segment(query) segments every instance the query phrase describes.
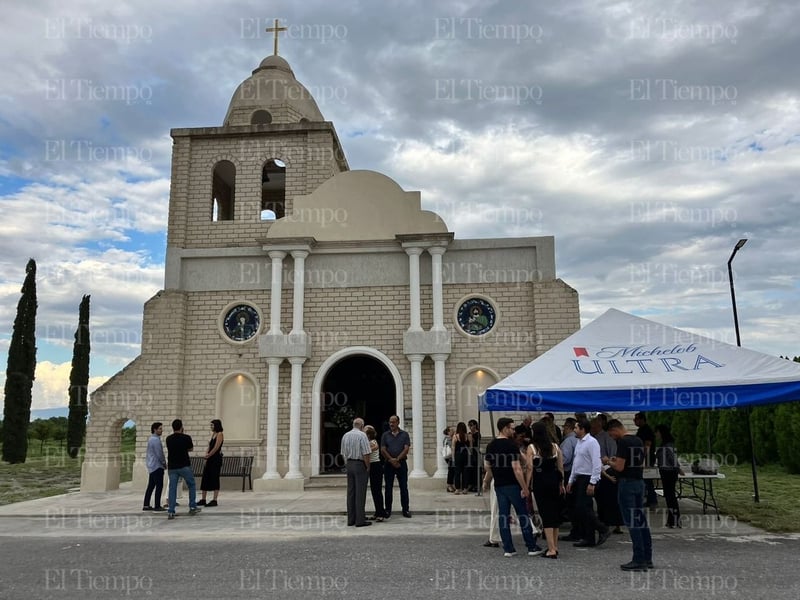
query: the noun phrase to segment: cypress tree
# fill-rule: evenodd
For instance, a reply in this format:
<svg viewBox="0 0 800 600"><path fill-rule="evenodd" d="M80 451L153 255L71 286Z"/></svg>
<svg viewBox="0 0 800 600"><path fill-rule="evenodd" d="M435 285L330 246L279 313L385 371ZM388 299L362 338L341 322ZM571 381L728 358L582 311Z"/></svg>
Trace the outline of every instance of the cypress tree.
<svg viewBox="0 0 800 600"><path fill-rule="evenodd" d="M726 465L737 464L747 464L751 459L750 439L748 427L749 409L726 408L719 411L719 416L713 448L715 453L719 454L718 460Z"/></svg>
<svg viewBox="0 0 800 600"><path fill-rule="evenodd" d="M681 410L675 412L672 423L672 433L675 438L675 446L677 451L681 454L690 454L697 453L698 449L696 443L697 430L699 425L700 411L696 410ZM700 451L707 452L707 444Z"/></svg>
<svg viewBox="0 0 800 600"><path fill-rule="evenodd" d="M5 386L4 421L4 431L2 459L10 463L24 463L27 456L32 390L36 365L36 345L35 334L37 303L36 290L36 262L31 257L26 266L26 275L22 288L9 349Z"/></svg>
<svg viewBox="0 0 800 600"><path fill-rule="evenodd" d="M781 463L789 473L796 474L800 473L800 402L790 402L777 405L775 418L779 426L775 428L777 447Z"/></svg>
<svg viewBox="0 0 800 600"><path fill-rule="evenodd" d="M751 422L753 429L755 451L758 464L777 463L779 459L776 436L776 427L782 425L775 422L776 405L770 404L753 407L751 417Z"/></svg>
<svg viewBox="0 0 800 600"><path fill-rule="evenodd" d="M75 333L75 338L70 376L69 399L69 408L67 434L67 443L68 453L71 458L77 457L85 435L86 421L88 410L88 395L90 348L89 321L89 295L84 295L79 308L79 323Z"/></svg>

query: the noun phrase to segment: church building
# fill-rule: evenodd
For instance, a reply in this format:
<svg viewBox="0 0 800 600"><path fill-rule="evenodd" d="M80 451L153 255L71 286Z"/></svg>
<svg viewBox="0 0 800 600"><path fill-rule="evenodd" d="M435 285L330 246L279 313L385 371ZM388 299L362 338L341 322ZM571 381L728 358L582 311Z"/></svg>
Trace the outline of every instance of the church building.
<svg viewBox="0 0 800 600"><path fill-rule="evenodd" d="M478 417L478 394L580 328L577 292L556 277L553 236L459 240L439 215L423 209L419 191L406 191L386 174L350 168L333 123L326 121L313 98L277 51L277 47L235 91L221 126L172 129L173 149L164 289L145 303L141 354L92 394L81 491L106 491L119 486L121 425L132 419L137 426L134 486L146 487L144 456L151 422L162 421L167 436L172 419L181 418L199 456L206 450L210 419L221 419L225 431L224 455L252 455L255 490L302 489L312 478L341 473L339 441L357 415L382 433L395 413L413 440L409 460L409 486L442 486L447 468L439 450L444 427ZM480 415L485 440L492 435L488 415ZM505 198L492 198L501 207Z"/></svg>

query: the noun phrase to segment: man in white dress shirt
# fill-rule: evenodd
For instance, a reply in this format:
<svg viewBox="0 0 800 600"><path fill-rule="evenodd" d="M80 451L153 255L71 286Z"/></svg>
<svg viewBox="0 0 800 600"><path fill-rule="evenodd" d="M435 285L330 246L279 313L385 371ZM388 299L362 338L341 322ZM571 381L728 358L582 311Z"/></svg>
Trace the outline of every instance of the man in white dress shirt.
<svg viewBox="0 0 800 600"><path fill-rule="evenodd" d="M594 510L593 501L595 490L601 476L602 466L599 443L589 433L590 425L587 419L579 419L576 425L575 432L578 441L575 450L567 491L575 494L575 508L577 518L581 525L582 540L573 544L577 547L592 547L602 545L608 538L610 534L609 528L599 520ZM595 531L600 535L595 541Z"/></svg>

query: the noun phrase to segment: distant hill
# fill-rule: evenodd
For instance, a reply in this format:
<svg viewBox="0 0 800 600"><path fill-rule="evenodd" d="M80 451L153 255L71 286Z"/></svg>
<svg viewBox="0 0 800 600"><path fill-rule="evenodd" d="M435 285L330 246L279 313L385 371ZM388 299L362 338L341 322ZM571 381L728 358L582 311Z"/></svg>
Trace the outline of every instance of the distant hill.
<svg viewBox="0 0 800 600"><path fill-rule="evenodd" d="M69 407L57 407L59 408L41 409L31 410L31 415L30 420L32 421L40 419L48 419L52 417L63 417L67 418L69 413ZM122 426L126 428L132 427L136 424L132 421L128 421Z"/></svg>
<svg viewBox="0 0 800 600"><path fill-rule="evenodd" d="M39 419L48 419L52 417L68 417L69 410L68 407L60 407L56 408L31 410L30 420L33 421Z"/></svg>

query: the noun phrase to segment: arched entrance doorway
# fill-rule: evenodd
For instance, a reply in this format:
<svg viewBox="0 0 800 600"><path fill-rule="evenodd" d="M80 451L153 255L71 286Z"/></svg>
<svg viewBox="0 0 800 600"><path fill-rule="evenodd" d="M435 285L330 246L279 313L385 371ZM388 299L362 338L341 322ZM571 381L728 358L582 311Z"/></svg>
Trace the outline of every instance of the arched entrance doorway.
<svg viewBox="0 0 800 600"><path fill-rule="evenodd" d="M379 436L388 428L388 419L396 411L396 391L394 377L387 367L378 359L367 355L351 355L338 361L328 371L321 386L320 417L321 428L320 435L320 474L342 473L344 465L339 454L341 439L345 432L350 429L354 418L359 416L363 418L366 424L374 426Z"/></svg>

